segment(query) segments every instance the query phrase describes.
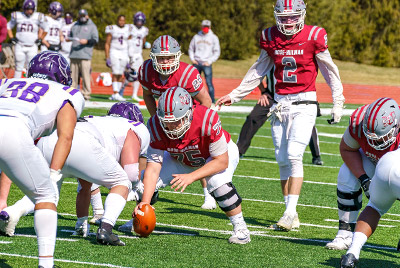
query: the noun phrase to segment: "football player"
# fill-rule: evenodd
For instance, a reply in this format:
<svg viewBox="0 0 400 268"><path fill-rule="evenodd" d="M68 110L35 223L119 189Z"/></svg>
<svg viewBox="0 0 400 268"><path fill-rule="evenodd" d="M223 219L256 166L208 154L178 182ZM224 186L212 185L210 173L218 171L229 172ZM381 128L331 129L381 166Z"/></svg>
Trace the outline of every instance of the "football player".
<svg viewBox="0 0 400 268"><path fill-rule="evenodd" d="M348 249L351 243L356 222L359 212L362 207L362 189L369 199L369 189L371 178L374 176L376 164L382 156L391 151L397 150L400 145L400 137L399 133L400 121L400 110L398 104L392 98L380 98L369 105L365 105L355 110L351 116L349 125L343 136L340 145L340 152L344 163L339 170L337 186L337 198L339 221L339 230L334 240L326 244L326 248L330 249L341 250Z"/></svg>
<svg viewBox="0 0 400 268"><path fill-rule="evenodd" d="M123 95L124 88L130 83L128 82L133 82L133 90L132 99L138 102L143 101L137 96L140 84L137 78L137 73L140 67L143 63L143 58L142 54L143 50L143 47L146 42L146 37L148 34L148 28L144 25L146 21L146 17L143 13L139 11L134 15L133 20L133 25L130 25L132 38L127 41L129 46L128 50L129 54L129 60L130 64L127 68L125 75L125 81L120 91L120 95Z"/></svg>
<svg viewBox="0 0 400 268"><path fill-rule="evenodd" d="M279 166L282 192L286 206L286 210L276 225L282 229L288 231L292 229L293 225L298 225L298 216L296 209L303 181L303 155L306 147L310 140L317 113L317 100L315 83L319 68L332 92L333 104L331 123L338 123L341 119L344 101L342 84L339 76L339 72L330 55L327 43L327 35L325 29L317 26L305 25L306 6L303 0L277 0L274 12L277 25L263 30L260 40L261 54L245 76L240 85L229 94L219 99L217 105L230 105L239 101L253 90L260 83L262 78L275 66L274 76L275 86L275 92L274 99L276 103L270 109L272 138L275 149L275 156Z"/></svg>
<svg viewBox="0 0 400 268"><path fill-rule="evenodd" d="M399 166L400 154L400 150L396 150L387 153L380 159L376 167L374 176L372 178L369 190L370 196L369 203L361 213L357 221L354 234L351 245L346 254L341 257L341 268L353 268L358 263L361 249L369 237L373 234L376 229L380 219L392 206L397 200L400 200L400 171ZM400 242L399 243L397 250L399 250ZM398 116L396 120L400 119Z"/></svg>
<svg viewBox="0 0 400 268"><path fill-rule="evenodd" d="M125 101L122 95L119 94L123 81L123 73L127 64L128 64L129 60L127 56L128 54L128 41L131 37L130 27L125 24L125 15L119 15L117 19L117 25L107 25L105 32L107 33L105 47L106 65L112 69L112 81L113 95L109 98L112 100Z"/></svg>
<svg viewBox="0 0 400 268"><path fill-rule="evenodd" d="M24 68L38 52L38 45L40 46L42 40L39 38L43 35L44 19L44 15L39 12L35 12L36 5L34 0L26 0L23 5L23 12L16 11L11 14L11 20L7 24L8 35L15 47L15 69L14 78L21 78L22 72ZM15 38L12 30L16 26Z"/></svg>
<svg viewBox="0 0 400 268"><path fill-rule="evenodd" d="M34 210L34 226L38 241L39 267L52 268L54 263L53 257L55 246L57 227L57 206L59 195L55 184L63 177L61 171L70 151L72 140L77 119L80 115L84 106L84 99L79 90L70 87L72 82L70 68L67 62L59 53L44 51L35 56L31 61L28 70L28 78L4 79L0 81L0 125L5 127L0 127L0 167L21 190L32 203ZM33 140L50 134L55 128L56 135L50 157L51 161L46 161L41 151L35 145ZM0 226L5 225L9 219L9 215L3 211L0 216Z"/></svg>
<svg viewBox="0 0 400 268"><path fill-rule="evenodd" d="M70 59L69 57L71 49L72 43L73 42L70 42L66 41L67 37L70 35L71 29L74 23L73 20L73 14L70 12L66 12L65 15L65 19L64 17L65 22L61 30L64 40L61 44L61 50L58 52L61 54L66 58L69 63L70 63Z"/></svg>
<svg viewBox="0 0 400 268"><path fill-rule="evenodd" d="M44 28L44 32L42 36L42 42L41 51L50 50L57 52L61 50L61 43L64 42L64 37L62 31L62 29L65 23L64 19L62 18L63 10L63 6L58 2L52 2L49 6L49 15L45 16Z"/></svg>
<svg viewBox="0 0 400 268"><path fill-rule="evenodd" d="M184 88L199 103L209 108L211 105L211 99L207 90L203 86L203 81L197 69L191 65L180 61L181 51L179 43L172 37L168 35L164 35L157 38L153 43L150 54L150 59L146 60L140 68L138 78L143 88L143 95L146 106L151 116L156 115L156 103L155 98L157 98L167 89L174 86L178 86ZM203 209L216 209L215 201L208 192L205 179L200 180L203 190L205 196L205 200L202 206Z"/></svg>
<svg viewBox="0 0 400 268"><path fill-rule="evenodd" d="M126 203L126 199L133 183L139 183L139 171L138 164L139 156L146 153L150 139L149 133L143 122L143 117L138 108L131 103L118 103L110 109L109 116L88 116L80 120L76 125L70 153L64 166L61 171L63 177L78 177L81 185L79 191L89 195L78 194L76 207L78 219L75 229L75 235L87 236L89 232L88 213L91 183L102 185L111 189L105 201L105 208L100 227L97 232L97 240L100 244L120 246L126 245L111 231ZM9 217L8 223L0 222L0 230L10 236L14 235L15 227L21 217L33 211L33 203L25 196L14 205L6 208L2 213L7 213ZM57 140L57 133L55 132L49 136L41 138L36 145L43 154L47 162L51 161L54 145ZM57 185L60 192L62 178Z"/></svg>
<svg viewBox="0 0 400 268"><path fill-rule="evenodd" d="M151 204L154 193L160 188L171 185L172 189L183 192L189 184L206 177L208 190L218 203L219 207L223 210L233 225L233 234L229 239L229 243L245 244L250 242L250 233L243 218L241 207L242 200L232 182L232 177L239 161L239 155L237 146L231 139L230 134L223 129L217 112L202 105L194 105L191 95L181 87L173 87L166 90L160 97L156 115L152 116L147 123L151 138L147 156L147 164L144 174L143 183L141 182L138 190L141 201L135 209L133 214L136 214L143 204Z"/></svg>

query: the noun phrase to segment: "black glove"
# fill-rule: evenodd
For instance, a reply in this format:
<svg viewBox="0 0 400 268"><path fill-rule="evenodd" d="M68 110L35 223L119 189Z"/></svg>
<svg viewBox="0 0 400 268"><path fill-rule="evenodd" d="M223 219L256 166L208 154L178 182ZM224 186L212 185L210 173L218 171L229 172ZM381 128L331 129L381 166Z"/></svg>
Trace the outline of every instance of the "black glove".
<svg viewBox="0 0 400 268"><path fill-rule="evenodd" d="M371 179L367 176L369 175L364 174L362 175L358 178L358 179L361 184L361 186L365 194L368 199L370 198L369 189L369 185L370 187Z"/></svg>
<svg viewBox="0 0 400 268"><path fill-rule="evenodd" d="M61 46L59 45L50 45L48 48L49 50L58 52L61 48Z"/></svg>
<svg viewBox="0 0 400 268"><path fill-rule="evenodd" d="M18 39L14 37L15 38L11 38L11 43L15 45L16 44L18 43Z"/></svg>
<svg viewBox="0 0 400 268"><path fill-rule="evenodd" d="M35 42L36 45L39 46L42 44L42 39L37 39Z"/></svg>

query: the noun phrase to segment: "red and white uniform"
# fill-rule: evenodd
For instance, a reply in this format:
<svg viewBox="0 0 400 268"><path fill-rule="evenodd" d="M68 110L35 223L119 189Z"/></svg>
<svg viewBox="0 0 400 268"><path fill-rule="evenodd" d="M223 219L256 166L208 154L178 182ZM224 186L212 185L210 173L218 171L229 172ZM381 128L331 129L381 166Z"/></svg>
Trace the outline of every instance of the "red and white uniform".
<svg viewBox="0 0 400 268"><path fill-rule="evenodd" d="M167 186L173 178L171 174L184 174L189 173L203 166L214 157L222 154L228 151L229 159L229 167L224 171L206 178L209 193L226 183L231 182L234 171L239 161L239 153L236 145L231 139L230 134L221 127L221 123L217 112L209 109L201 105L195 105L193 109L193 117L190 128L181 139L171 139L164 133L157 115L150 118L148 122L148 127L151 139L150 146L148 150L148 162L153 162L162 163L162 168L160 174L162 185L157 184L157 188Z"/></svg>
<svg viewBox="0 0 400 268"><path fill-rule="evenodd" d="M304 151L310 139L316 116L317 108L315 104L296 104L292 102L305 101L317 101L315 83L319 68L332 91L333 102L340 105L344 102L343 89L337 67L333 62L328 50L326 32L322 27L305 25L303 29L288 40L285 35L280 32L276 26L265 29L262 33L260 40L261 53L258 59L249 70L240 85L229 94L232 103L238 102L260 84L261 80L274 68L275 93L274 97L276 104L270 109L275 112L271 121L273 141L275 148L275 156L280 168L280 174L281 180L286 180L290 177L304 177L302 162Z"/></svg>
<svg viewBox="0 0 400 268"><path fill-rule="evenodd" d="M144 90L150 90L154 96L158 98L159 96L169 88L174 86L178 86L184 88L193 97L199 93L203 86L203 82L201 77L197 69L191 65L190 65L181 61L178 70L171 74L166 82L164 83L159 79L159 74L153 67L151 59L147 59L139 69L138 79L142 86Z"/></svg>

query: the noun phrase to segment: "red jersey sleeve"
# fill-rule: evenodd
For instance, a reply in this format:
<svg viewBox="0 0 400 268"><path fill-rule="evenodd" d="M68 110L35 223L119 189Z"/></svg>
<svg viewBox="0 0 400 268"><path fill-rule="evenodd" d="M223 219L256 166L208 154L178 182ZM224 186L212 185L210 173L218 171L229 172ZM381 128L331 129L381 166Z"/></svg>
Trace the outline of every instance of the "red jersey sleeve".
<svg viewBox="0 0 400 268"><path fill-rule="evenodd" d="M315 54L317 54L326 50L327 48L328 50L328 39L326 31L324 28L323 28L320 27L315 30L316 32L314 36L313 36L315 43L314 41L315 47Z"/></svg>
<svg viewBox="0 0 400 268"><path fill-rule="evenodd" d="M149 75L149 67L152 68L152 63L150 59L147 59L139 68L138 75L138 79L140 83L144 88L149 90L150 82Z"/></svg>

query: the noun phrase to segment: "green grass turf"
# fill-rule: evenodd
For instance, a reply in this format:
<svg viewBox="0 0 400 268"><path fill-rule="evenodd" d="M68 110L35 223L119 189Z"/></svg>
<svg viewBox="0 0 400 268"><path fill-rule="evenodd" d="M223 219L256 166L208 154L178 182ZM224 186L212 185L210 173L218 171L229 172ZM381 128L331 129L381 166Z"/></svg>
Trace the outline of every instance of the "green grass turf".
<svg viewBox="0 0 400 268"><path fill-rule="evenodd" d="M323 135L328 134L342 134L347 126L348 116L338 125L328 125L325 120L329 117L319 117L317 121L324 166L311 166L311 155L307 147L304 159L305 181L299 201L298 212L302 225L299 231L279 232L265 228L278 220L284 211L284 206L280 188L278 166L275 162L270 130L268 121L258 132L245 156L240 162L234 176L233 181L243 199L243 213L249 228L253 233L251 243L244 245L231 245L227 241L233 228L221 210L206 211L200 208L203 201L201 185L197 181L188 187L184 194L176 193L167 187L160 194L159 202L155 204L157 220L155 232L148 238L137 238L132 234L125 234L115 231L127 245L123 247L110 247L98 245L94 236L83 238L70 236L76 222L75 211L76 183L75 179L67 179L63 186L59 205L58 238L75 239L71 241L57 241L55 254L56 264L63 268L70 267L285 267L339 267L340 257L346 251L332 251L324 248L325 243L333 239L337 231L336 188L336 177L342 162L337 148L341 137L332 138ZM380 226L367 243L362 252L359 267L400 267L399 253L394 250L400 236L397 229L400 224L400 210L397 202L379 224L393 227ZM37 260L27 256L37 256L37 249L33 226L33 216L29 215L22 218L16 229L16 233L31 236L0 237L0 267L36 267ZM236 141L246 115L237 113L220 113L223 127L232 134L232 139ZM22 193L13 184L8 203L10 205L22 197ZM121 220L129 220L135 202L128 202L120 217ZM105 115L106 109L86 109L83 114ZM102 196L104 200L108 191L102 187ZM97 230L97 226L91 226L92 233ZM149 116L146 110L143 114L147 120ZM120 226L125 221L118 221L116 227ZM363 206L368 202L364 197ZM16 254L12 256L3 254Z"/></svg>

